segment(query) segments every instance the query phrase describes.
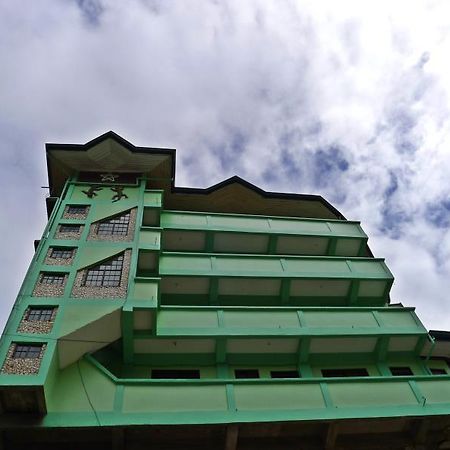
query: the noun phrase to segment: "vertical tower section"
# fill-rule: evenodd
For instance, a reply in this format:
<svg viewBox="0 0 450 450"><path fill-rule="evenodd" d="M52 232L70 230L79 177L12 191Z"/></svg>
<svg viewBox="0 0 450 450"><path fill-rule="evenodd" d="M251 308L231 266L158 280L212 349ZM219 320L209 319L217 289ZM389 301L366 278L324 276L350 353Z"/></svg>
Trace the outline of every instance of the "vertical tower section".
<svg viewBox="0 0 450 450"><path fill-rule="evenodd" d="M23 412L40 413L43 427L211 424L365 418L440 414L450 403L448 366L443 360L431 366L432 347L428 334L412 308L390 305L390 291L394 278L382 258L374 258L367 246L368 238L358 221L348 221L320 196L267 193L236 176L208 189L179 188L174 185L175 159L174 150L136 147L110 132L83 145L47 145L50 184L49 219L0 342L0 404L5 414Z"/></svg>

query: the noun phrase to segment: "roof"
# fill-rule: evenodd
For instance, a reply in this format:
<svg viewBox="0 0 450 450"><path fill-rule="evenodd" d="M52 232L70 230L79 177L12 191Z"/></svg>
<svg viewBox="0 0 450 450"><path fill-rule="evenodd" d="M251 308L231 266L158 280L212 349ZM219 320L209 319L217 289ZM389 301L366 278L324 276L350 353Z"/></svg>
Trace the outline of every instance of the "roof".
<svg viewBox="0 0 450 450"><path fill-rule="evenodd" d="M101 171L131 173L140 173L152 179L150 188L165 189L164 203L166 208L171 209L208 211L309 217L332 219L346 219L343 215L320 195L268 192L237 176L229 178L208 188L175 187L175 171L176 149L145 147L136 146L112 131L109 131L84 144L65 144L47 143L46 148L49 184L51 197L60 196L66 180L80 172L96 172Z"/></svg>

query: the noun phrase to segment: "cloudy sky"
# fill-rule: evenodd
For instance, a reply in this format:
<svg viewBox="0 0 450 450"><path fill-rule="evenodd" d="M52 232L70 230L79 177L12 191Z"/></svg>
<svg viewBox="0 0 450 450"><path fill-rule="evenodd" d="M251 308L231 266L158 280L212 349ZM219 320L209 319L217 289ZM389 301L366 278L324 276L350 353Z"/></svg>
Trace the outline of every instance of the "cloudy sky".
<svg viewBox="0 0 450 450"><path fill-rule="evenodd" d="M0 0L0 249L1 285L0 324L2 328L33 254L33 240L39 238L46 221L44 200L47 190L44 142L83 143L110 129L137 145L177 148L177 186L206 187L236 173L266 190L321 194L350 219L361 220L375 256L385 257L396 279L392 293L393 300L417 307L417 312L428 328L450 330L450 9L449 1L328 1L210 0L196 1L116 0Z"/></svg>

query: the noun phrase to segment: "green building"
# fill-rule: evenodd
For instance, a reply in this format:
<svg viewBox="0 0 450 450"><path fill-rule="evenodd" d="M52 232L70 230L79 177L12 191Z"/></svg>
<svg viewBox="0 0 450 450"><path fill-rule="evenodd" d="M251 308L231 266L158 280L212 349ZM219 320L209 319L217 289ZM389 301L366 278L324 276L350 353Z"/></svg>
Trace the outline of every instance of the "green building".
<svg viewBox="0 0 450 450"><path fill-rule="evenodd" d="M235 176L207 189L175 187L175 150L136 147L111 131L83 145L46 144L50 195L47 200L49 219L4 331L0 348L0 449L200 449L426 449L450 448L450 404L449 333L428 333L411 307L389 302L393 277L383 260L372 255L359 222L349 221L320 196L268 193Z"/></svg>

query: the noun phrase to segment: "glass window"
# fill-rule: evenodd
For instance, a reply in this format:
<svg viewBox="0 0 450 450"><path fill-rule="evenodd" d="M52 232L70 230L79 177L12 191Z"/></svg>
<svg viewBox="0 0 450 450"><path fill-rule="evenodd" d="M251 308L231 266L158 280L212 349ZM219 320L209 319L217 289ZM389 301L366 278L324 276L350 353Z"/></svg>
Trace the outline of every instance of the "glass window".
<svg viewBox="0 0 450 450"><path fill-rule="evenodd" d="M441 368L430 368L431 373L434 375L447 375L447 371L445 369Z"/></svg>
<svg viewBox="0 0 450 450"><path fill-rule="evenodd" d="M45 273L41 273L40 283L45 284L63 285L65 280L65 274L48 272L43 272Z"/></svg>
<svg viewBox="0 0 450 450"><path fill-rule="evenodd" d="M235 372L235 378L238 379L246 379L259 378L259 371L256 369L237 369L233 372Z"/></svg>
<svg viewBox="0 0 450 450"><path fill-rule="evenodd" d="M83 205L68 205L67 208L67 214L82 215L86 214L87 210L87 206Z"/></svg>
<svg viewBox="0 0 450 450"><path fill-rule="evenodd" d="M30 345L16 344L12 358L17 359L22 359L29 358L34 359L39 357L41 352L42 346L40 345Z"/></svg>
<svg viewBox="0 0 450 450"><path fill-rule="evenodd" d="M392 375L395 376L404 376L413 375L413 373L410 367L389 367L389 371L390 370Z"/></svg>
<svg viewBox="0 0 450 450"><path fill-rule="evenodd" d="M50 256L51 258L60 259L68 259L72 258L74 252L74 248L60 247L61 248L56 247L52 247L51 249Z"/></svg>
<svg viewBox="0 0 450 450"><path fill-rule="evenodd" d="M61 224L59 228L60 233L79 233L80 231L80 225L65 224Z"/></svg>
<svg viewBox="0 0 450 450"><path fill-rule="evenodd" d="M84 283L85 286L95 286L112 287L116 287L120 285L124 257L123 254L104 262L99 265L91 267L87 271L86 277Z"/></svg>
<svg viewBox="0 0 450 450"><path fill-rule="evenodd" d="M53 315L54 310L55 308L53 307L51 308L30 308L27 315L26 320L31 321L50 321Z"/></svg>
<svg viewBox="0 0 450 450"><path fill-rule="evenodd" d="M97 235L127 235L129 226L130 218L130 212L126 212L128 213L118 216L111 219L100 222L97 226Z"/></svg>
<svg viewBox="0 0 450 450"><path fill-rule="evenodd" d="M364 377L369 376L368 371L364 368L339 368L335 369L322 369L321 371L323 377Z"/></svg>
<svg viewBox="0 0 450 450"><path fill-rule="evenodd" d="M276 370L270 372L271 378L300 378L299 372L296 370Z"/></svg>

